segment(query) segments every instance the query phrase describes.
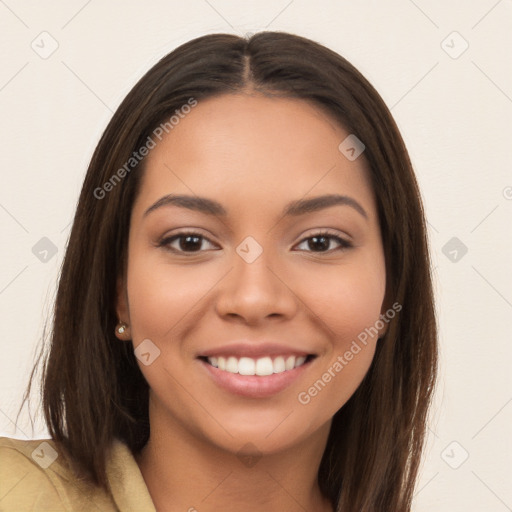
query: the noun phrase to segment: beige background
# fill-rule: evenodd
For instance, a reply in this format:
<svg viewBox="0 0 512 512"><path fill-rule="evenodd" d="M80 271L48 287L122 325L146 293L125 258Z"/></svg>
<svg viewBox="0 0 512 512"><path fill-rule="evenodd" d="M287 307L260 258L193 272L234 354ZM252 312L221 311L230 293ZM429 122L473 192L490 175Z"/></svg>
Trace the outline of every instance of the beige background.
<svg viewBox="0 0 512 512"><path fill-rule="evenodd" d="M0 264L1 351L0 366L0 434L22 439L47 437L40 417L32 429L26 413L15 426L15 416L41 334L45 316L49 315L71 220L86 167L99 136L123 97L147 69L176 46L197 36L215 32L246 33L265 29L289 31L317 40L345 56L372 82L390 107L408 146L423 192L429 224L435 271L441 339L441 375L425 458L415 500L415 512L512 511L511 463L512 385L511 371L512 269L511 221L512 217L512 62L512 4L511 0L445 1L280 1L193 0L188 2L75 0L70 2L0 1L0 70L1 152L0 225L2 241Z"/></svg>

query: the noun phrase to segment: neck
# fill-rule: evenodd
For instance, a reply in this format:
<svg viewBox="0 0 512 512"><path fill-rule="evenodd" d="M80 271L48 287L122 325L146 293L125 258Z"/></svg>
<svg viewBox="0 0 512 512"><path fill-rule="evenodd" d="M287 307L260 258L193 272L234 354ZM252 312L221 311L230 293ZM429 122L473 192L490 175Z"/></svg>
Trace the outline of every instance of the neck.
<svg viewBox="0 0 512 512"><path fill-rule="evenodd" d="M305 439L301 444L280 452L262 455L256 451L250 454L243 455L228 451L192 434L176 422L162 422L157 416L150 419L151 433L149 441L140 453L135 457L157 511L162 512L211 512L221 510L227 512L243 510L247 512L265 511L270 512L303 512L307 510L322 512L332 512L332 504L321 494L317 479L317 474L329 431L330 423L326 424L313 438Z"/></svg>

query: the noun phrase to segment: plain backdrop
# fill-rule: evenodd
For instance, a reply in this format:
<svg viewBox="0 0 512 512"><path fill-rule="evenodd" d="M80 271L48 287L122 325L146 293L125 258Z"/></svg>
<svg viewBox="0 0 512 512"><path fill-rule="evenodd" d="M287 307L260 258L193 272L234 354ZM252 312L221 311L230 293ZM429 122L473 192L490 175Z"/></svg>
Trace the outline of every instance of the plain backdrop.
<svg viewBox="0 0 512 512"><path fill-rule="evenodd" d="M94 147L117 106L142 74L176 46L197 36L217 32L243 34L267 29L293 32L318 41L343 55L366 76L386 101L405 139L423 193L432 249L441 345L440 376L427 447L415 498L415 512L512 511L511 465L512 385L511 371L512 279L512 143L512 4L511 0L445 1L346 1L264 0L245 2L230 0L153 1L77 0L65 2L0 0L0 130L1 150L0 225L2 241L0 259L0 434L22 439L47 437L45 426L37 412L38 390L32 396L33 429L26 409L16 425L15 418L54 297L56 281L83 177Z"/></svg>

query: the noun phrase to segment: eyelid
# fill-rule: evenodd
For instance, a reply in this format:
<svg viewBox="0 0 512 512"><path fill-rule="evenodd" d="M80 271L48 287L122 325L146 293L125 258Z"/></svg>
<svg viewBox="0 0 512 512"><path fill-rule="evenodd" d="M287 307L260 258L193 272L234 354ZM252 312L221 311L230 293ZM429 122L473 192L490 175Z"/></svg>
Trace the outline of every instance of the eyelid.
<svg viewBox="0 0 512 512"><path fill-rule="evenodd" d="M301 236L300 241L304 241L306 239L317 236L330 236L336 238L342 239L345 243L353 243L351 236L346 233L336 230L329 228L313 228L312 230L308 230Z"/></svg>
<svg viewBox="0 0 512 512"><path fill-rule="evenodd" d="M182 230L173 233L169 235L165 235L159 239L155 245L179 254L197 254L206 251L192 251L188 252L175 249L169 246L170 242L173 241L178 240L181 235L182 237L189 236L196 236L204 240L213 245L219 245L212 241L210 237L202 233L199 228L182 228Z"/></svg>
<svg viewBox="0 0 512 512"><path fill-rule="evenodd" d="M317 237L325 237L336 241L339 245L338 247L324 251L314 251L306 250L301 252L316 254L331 254L340 251L346 250L355 247L350 236L341 234L328 228L318 228L309 233L302 235L300 241L293 246L295 247L308 241L309 239ZM176 241L181 237L190 236L195 236L213 245L218 245L211 240L209 236L204 235L199 228L181 228L183 229L167 236L165 235L158 241L156 245L177 254L186 255L190 256L204 252L204 250L194 251L184 251L170 247L170 243Z"/></svg>
<svg viewBox="0 0 512 512"><path fill-rule="evenodd" d="M340 246L336 248L325 251L303 251L308 253L317 254L331 254L338 251L342 251L354 247L354 244L349 236L345 234L345 236L337 231L334 231L328 228L320 228L308 233L304 234L301 239L294 247L303 243L312 238L319 237L324 237L336 240Z"/></svg>

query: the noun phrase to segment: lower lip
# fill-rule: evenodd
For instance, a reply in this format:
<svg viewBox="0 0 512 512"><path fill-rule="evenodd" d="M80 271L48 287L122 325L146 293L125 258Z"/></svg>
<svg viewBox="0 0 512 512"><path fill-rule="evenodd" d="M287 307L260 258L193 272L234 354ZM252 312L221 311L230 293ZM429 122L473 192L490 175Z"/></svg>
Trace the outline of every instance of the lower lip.
<svg viewBox="0 0 512 512"><path fill-rule="evenodd" d="M311 364L311 360L296 368L279 373L266 376L262 376L252 375L246 376L221 370L202 360L198 360L205 368L218 386L228 391L233 394L253 398L263 398L272 396L282 391L289 386L305 372Z"/></svg>

